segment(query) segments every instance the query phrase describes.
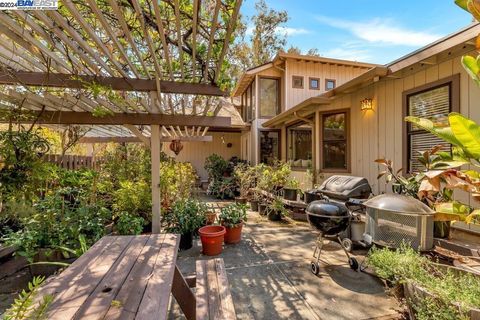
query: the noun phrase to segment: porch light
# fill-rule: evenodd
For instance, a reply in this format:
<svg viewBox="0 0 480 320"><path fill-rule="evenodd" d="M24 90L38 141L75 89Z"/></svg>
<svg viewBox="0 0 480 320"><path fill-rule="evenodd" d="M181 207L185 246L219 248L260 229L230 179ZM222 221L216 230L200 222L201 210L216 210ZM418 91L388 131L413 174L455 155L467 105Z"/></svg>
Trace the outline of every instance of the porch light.
<svg viewBox="0 0 480 320"><path fill-rule="evenodd" d="M371 110L373 109L373 99L369 98L366 98L361 101L361 109L362 111Z"/></svg>

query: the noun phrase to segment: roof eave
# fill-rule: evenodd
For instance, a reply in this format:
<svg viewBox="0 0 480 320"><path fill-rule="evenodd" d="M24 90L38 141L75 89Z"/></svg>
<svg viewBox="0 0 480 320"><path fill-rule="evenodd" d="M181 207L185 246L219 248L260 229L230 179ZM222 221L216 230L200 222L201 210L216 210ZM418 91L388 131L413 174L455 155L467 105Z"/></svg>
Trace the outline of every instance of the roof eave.
<svg viewBox="0 0 480 320"><path fill-rule="evenodd" d="M283 123L292 119L298 118L302 118L314 112L315 111L305 114L305 109L313 105L324 105L330 103L330 99L320 96L316 97L312 97L305 100L294 107L289 109L274 117L262 124L264 128L265 127L274 127L278 126ZM304 114L299 115L302 111Z"/></svg>

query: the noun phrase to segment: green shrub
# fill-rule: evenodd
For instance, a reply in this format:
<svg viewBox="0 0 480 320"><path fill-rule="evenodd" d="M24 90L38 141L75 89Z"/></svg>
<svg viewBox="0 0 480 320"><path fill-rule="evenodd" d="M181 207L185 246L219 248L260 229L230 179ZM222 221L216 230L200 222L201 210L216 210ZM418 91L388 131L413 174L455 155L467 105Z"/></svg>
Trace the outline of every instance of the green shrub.
<svg viewBox="0 0 480 320"><path fill-rule="evenodd" d="M192 193L197 177L195 170L191 163L183 162L176 162L172 159L167 159L160 164L160 192L162 199L162 204L164 208L169 208L176 199L186 199L191 197Z"/></svg>
<svg viewBox="0 0 480 320"><path fill-rule="evenodd" d="M369 266L373 267L377 274L381 277L396 283L412 282L423 288L435 296L436 300L428 299L423 299L413 307L422 316L418 319L462 319L469 308L480 308L480 278L470 273L457 272L450 268L442 267L421 256L408 245L403 245L398 251L392 251L388 249L382 249L372 248L369 254L367 262ZM455 308L453 304L458 304L460 308ZM434 304L435 308L428 307Z"/></svg>
<svg viewBox="0 0 480 320"><path fill-rule="evenodd" d="M90 204L82 202L72 201L64 196L61 191L54 194L46 196L45 199L38 201L34 206L31 213L27 216L21 218L22 229L7 234L4 239L7 243L18 247L18 254L26 257L31 261L39 248L48 248L57 249L60 247L66 247L74 250L81 247L80 239L84 236L88 246L92 245L105 234L105 226L107 222L111 220L111 211L97 204Z"/></svg>
<svg viewBox="0 0 480 320"><path fill-rule="evenodd" d="M170 213L164 215L165 230L170 233L183 234L195 231L198 228L205 225L206 221L205 215L208 210L208 208L206 204L197 200L191 199L183 199L175 202Z"/></svg>
<svg viewBox="0 0 480 320"><path fill-rule="evenodd" d="M247 215L246 211L247 209L246 205L242 204L233 203L226 206L222 208L219 217L219 219L223 225L230 228L235 226L243 222L247 221Z"/></svg>
<svg viewBox="0 0 480 320"><path fill-rule="evenodd" d="M38 189L44 181L44 175L48 174L48 165L42 159L43 155L47 153L50 148L49 142L40 135L37 129L32 127L28 128L21 125L16 125L10 124L7 131L0 131L0 159L2 159L2 164L0 168L0 190L3 200L12 196L16 198L25 198L29 199L33 197Z"/></svg>
<svg viewBox="0 0 480 320"><path fill-rule="evenodd" d="M215 154L213 154L206 158L206 159L204 167L208 174L209 178L213 179L217 179L217 180L224 176L224 174L228 173L228 166L229 168L228 162L219 155Z"/></svg>
<svg viewBox="0 0 480 320"><path fill-rule="evenodd" d="M151 221L151 186L144 181L131 182L133 181L122 181L118 190L113 192L113 209L116 215L122 212L128 212L129 214L141 217L147 221Z"/></svg>
<svg viewBox="0 0 480 320"><path fill-rule="evenodd" d="M145 220L141 217L127 213L128 212L122 212L118 215L118 219L115 224L117 232L121 235L136 235L140 234L143 230L143 226L145 225Z"/></svg>

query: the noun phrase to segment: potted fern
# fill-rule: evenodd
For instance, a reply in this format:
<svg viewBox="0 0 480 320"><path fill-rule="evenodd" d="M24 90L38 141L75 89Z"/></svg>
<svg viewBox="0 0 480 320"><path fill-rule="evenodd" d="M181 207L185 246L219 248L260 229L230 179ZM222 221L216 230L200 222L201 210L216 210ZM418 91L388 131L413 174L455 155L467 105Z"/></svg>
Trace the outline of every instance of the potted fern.
<svg viewBox="0 0 480 320"><path fill-rule="evenodd" d="M234 203L222 208L219 217L220 222L226 229L226 233L224 238L226 243L233 244L237 243L241 241L241 234L244 222L247 221L247 208L245 204Z"/></svg>

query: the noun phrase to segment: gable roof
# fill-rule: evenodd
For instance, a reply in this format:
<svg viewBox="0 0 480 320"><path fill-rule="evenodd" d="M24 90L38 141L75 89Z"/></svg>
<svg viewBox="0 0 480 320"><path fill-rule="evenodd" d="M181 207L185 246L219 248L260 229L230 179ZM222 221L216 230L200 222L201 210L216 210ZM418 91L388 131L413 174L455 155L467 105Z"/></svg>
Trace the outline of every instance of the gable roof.
<svg viewBox="0 0 480 320"><path fill-rule="evenodd" d="M378 65L374 64L355 61L346 60L315 56L287 53L279 51L273 60L246 70L242 75L232 93L231 96L235 97L243 94L243 93L253 80L256 74L262 71L281 65L288 59L307 62L312 62L337 65L358 67L367 70Z"/></svg>
<svg viewBox="0 0 480 320"><path fill-rule="evenodd" d="M378 65L373 67L368 71L334 89L319 95L315 98L328 99L332 99L341 94L352 92L374 81L378 81L380 78L388 76L417 64L427 63L428 60L443 52L450 50L451 48L460 46L463 51L469 51L465 44L474 40L480 33L480 23L476 22L454 33L440 39L432 43L383 66ZM310 111L312 104L318 104L318 100L308 99L285 111L264 123L263 127L271 127L278 126L294 116L294 112L290 110L295 110L295 113ZM433 62L428 62L429 65Z"/></svg>

